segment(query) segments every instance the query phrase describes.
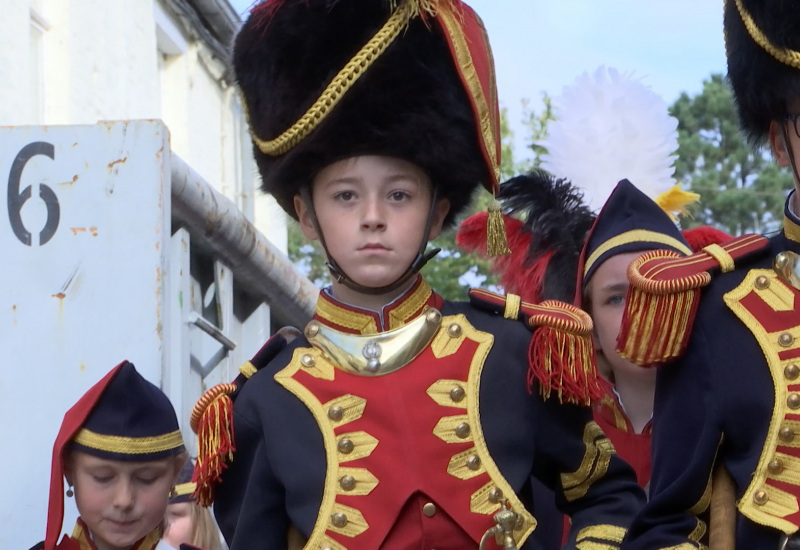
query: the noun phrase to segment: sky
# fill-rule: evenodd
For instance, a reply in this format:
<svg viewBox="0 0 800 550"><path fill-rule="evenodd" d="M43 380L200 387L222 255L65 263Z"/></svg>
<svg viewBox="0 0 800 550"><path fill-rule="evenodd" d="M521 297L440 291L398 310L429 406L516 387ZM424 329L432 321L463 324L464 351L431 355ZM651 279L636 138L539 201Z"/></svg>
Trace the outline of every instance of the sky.
<svg viewBox="0 0 800 550"><path fill-rule="evenodd" d="M670 105L684 92L693 95L702 91L702 82L715 73L725 74L724 42L722 28L723 0L466 0L484 21L493 50L500 104L508 110L508 117L518 145L526 132L521 127L523 98L529 100L529 109L539 111L543 92L554 97L583 72L593 72L599 66L613 67L624 73L633 73ZM232 6L243 17L254 0L230 0Z"/></svg>

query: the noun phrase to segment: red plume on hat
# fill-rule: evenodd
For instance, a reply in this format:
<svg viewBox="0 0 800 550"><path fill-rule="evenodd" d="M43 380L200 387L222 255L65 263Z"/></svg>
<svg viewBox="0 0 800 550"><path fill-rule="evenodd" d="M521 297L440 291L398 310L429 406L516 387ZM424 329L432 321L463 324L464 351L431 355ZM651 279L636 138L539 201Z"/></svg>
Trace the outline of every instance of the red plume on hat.
<svg viewBox="0 0 800 550"><path fill-rule="evenodd" d="M534 303L549 299L570 301L575 288L577 261L586 233L595 218L582 199L582 192L566 180L556 178L543 170L534 170L529 173L515 177L501 184L498 198L503 206L505 229L511 254L495 257L487 253L486 228L488 214L483 211L468 218L460 225L456 237L457 245L464 250L491 259L491 270L499 275L500 283L506 292L519 295L524 301Z"/></svg>

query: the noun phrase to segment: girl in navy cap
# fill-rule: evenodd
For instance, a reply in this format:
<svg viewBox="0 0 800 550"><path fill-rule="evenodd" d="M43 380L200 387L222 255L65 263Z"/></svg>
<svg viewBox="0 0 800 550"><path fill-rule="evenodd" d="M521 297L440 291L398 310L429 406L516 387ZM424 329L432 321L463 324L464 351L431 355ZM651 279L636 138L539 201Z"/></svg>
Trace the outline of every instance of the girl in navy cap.
<svg viewBox="0 0 800 550"><path fill-rule="evenodd" d="M86 392L66 414L53 448L49 509L45 541L34 548L48 550L153 550L159 547L162 521L170 493L187 458L174 409L164 393L142 377L131 363L124 361ZM66 535L58 542L63 522L65 477L68 484L67 497L74 497L80 515L70 537Z"/></svg>

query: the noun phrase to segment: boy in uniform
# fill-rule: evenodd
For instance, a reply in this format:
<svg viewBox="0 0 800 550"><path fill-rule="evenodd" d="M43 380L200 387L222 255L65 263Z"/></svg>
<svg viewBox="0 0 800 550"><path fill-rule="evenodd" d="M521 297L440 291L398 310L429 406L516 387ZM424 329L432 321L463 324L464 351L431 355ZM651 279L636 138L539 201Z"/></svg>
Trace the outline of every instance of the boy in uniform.
<svg viewBox="0 0 800 550"><path fill-rule="evenodd" d="M431 255L426 245L464 209L477 185L496 189L499 149L498 114L491 56L483 27L475 13L461 1L266 1L255 8L236 40L233 64L249 115L256 157L265 186L309 238L321 240L332 275L331 286L321 291L314 318L297 339L279 335L269 341L233 385L210 390L193 412L201 443L196 476L204 502L214 499L214 512L231 550L262 548L354 549L435 548L532 548L531 478L539 478L556 492L560 509L574 518L570 544L618 548L628 520L644 499L629 468L619 460L585 405L599 392L592 361L589 318L574 307L553 301L538 305L474 290L469 303L446 302L417 273ZM232 419L226 413L234 397Z"/></svg>
<svg viewBox="0 0 800 550"><path fill-rule="evenodd" d="M701 539L710 528L698 514L712 500L710 535L723 537L719 548L800 549L797 532L800 525L800 407L800 283L795 266L800 247L798 160L800 156L800 133L797 126L800 99L800 3L774 0L727 0L724 17L729 76L743 129L756 145L769 143L778 163L794 170L795 186L786 203L783 230L769 239L755 235L743 236L721 246L712 245L685 259L672 259L661 253L638 259L630 272L631 288L619 343L621 352L639 364L667 363L658 370L653 435L653 467L649 502L630 530L626 549L702 548ZM730 514L722 503L718 515L712 502L729 491Z"/></svg>
<svg viewBox="0 0 800 550"><path fill-rule="evenodd" d="M48 550L160 550L161 527L168 500L186 458L186 453L174 409L164 393L140 375L131 363L124 361L86 392L76 404L66 413L54 445L46 539L34 548ZM62 528L64 505L64 477L68 483L67 497L74 496L80 516L71 535L58 540Z"/></svg>

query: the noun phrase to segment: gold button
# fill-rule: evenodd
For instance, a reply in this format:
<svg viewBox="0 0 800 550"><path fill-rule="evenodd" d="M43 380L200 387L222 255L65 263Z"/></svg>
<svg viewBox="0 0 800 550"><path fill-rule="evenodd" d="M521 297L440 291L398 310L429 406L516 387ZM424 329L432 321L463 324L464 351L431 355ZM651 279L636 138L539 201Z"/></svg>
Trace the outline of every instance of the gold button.
<svg viewBox="0 0 800 550"><path fill-rule="evenodd" d="M338 512L332 515L331 517L333 525L338 528L342 528L346 526L348 522L347 516L344 513Z"/></svg>
<svg viewBox="0 0 800 550"><path fill-rule="evenodd" d="M320 549L322 550L332 550L334 549L330 546L325 546Z"/></svg>
<svg viewBox="0 0 800 550"><path fill-rule="evenodd" d="M441 313L435 309L430 309L426 314L426 322L430 324L436 324L440 323L441 319Z"/></svg>
<svg viewBox="0 0 800 550"><path fill-rule="evenodd" d="M301 362L303 366L307 368L314 367L315 365L315 360L313 356L309 354L304 354L301 358Z"/></svg>
<svg viewBox="0 0 800 550"><path fill-rule="evenodd" d="M334 405L329 408L328 412L328 416L330 420L336 421L340 421L343 417L344 411L342 407L337 405Z"/></svg>
<svg viewBox="0 0 800 550"><path fill-rule="evenodd" d="M346 491L352 491L356 485L356 481L354 477L350 475L346 475L341 477L339 482L342 489Z"/></svg>
<svg viewBox="0 0 800 550"><path fill-rule="evenodd" d="M784 369L784 373L785 377L789 380L793 380L797 379L800 374L800 367L795 363L787 365Z"/></svg>
<svg viewBox="0 0 800 550"><path fill-rule="evenodd" d="M423 513L426 517L432 517L436 514L437 510L435 504L429 502L424 505L422 509Z"/></svg>
<svg viewBox="0 0 800 550"><path fill-rule="evenodd" d="M790 258L786 253L782 252L775 256L775 258L773 263L774 269L781 270L786 267L790 264Z"/></svg>
<svg viewBox="0 0 800 550"><path fill-rule="evenodd" d="M466 465L469 469L474 471L479 469L481 465L481 459L476 455L474 454L469 456L466 460Z"/></svg>
<svg viewBox="0 0 800 550"><path fill-rule="evenodd" d="M463 387L459 386L456 386L451 389L449 394L452 401L455 402L459 402L463 400L465 396L465 391Z"/></svg>
<svg viewBox="0 0 800 550"><path fill-rule="evenodd" d="M778 459L772 459L768 464L768 470L771 474L776 475L781 473L784 469L782 462Z"/></svg>
<svg viewBox="0 0 800 550"><path fill-rule="evenodd" d="M779 345L783 347L788 347L792 345L794 338L790 333L786 332L780 334L778 340Z"/></svg>
<svg viewBox="0 0 800 550"><path fill-rule="evenodd" d="M456 323L451 323L448 327L447 331L449 336L453 338L455 338L460 337L462 333L462 329L460 325Z"/></svg>
<svg viewBox="0 0 800 550"><path fill-rule="evenodd" d="M782 427L779 431L779 438L784 442L792 442L794 438L794 432L792 428L786 427Z"/></svg>
<svg viewBox="0 0 800 550"><path fill-rule="evenodd" d="M319 324L315 322L311 322L306 326L305 333L306 337L312 338L318 334L320 329Z"/></svg>
<svg viewBox="0 0 800 550"><path fill-rule="evenodd" d="M491 489L488 495L489 502L494 503L498 503L503 497L503 491L496 487Z"/></svg>
<svg viewBox="0 0 800 550"><path fill-rule="evenodd" d="M350 454L354 449L354 443L349 438L344 438L339 441L337 445L338 451L344 454Z"/></svg>
<svg viewBox="0 0 800 550"><path fill-rule="evenodd" d="M462 422L457 425L455 429L455 433L459 438L463 439L467 438L470 434L470 425L466 422Z"/></svg>
<svg viewBox="0 0 800 550"><path fill-rule="evenodd" d="M769 278L764 275L759 275L755 280L755 287L762 290L768 288L770 284Z"/></svg>
<svg viewBox="0 0 800 550"><path fill-rule="evenodd" d="M762 505L768 502L769 497L766 491L762 490L759 490L754 493L753 500L758 505Z"/></svg>
<svg viewBox="0 0 800 550"><path fill-rule="evenodd" d="M796 409L800 408L800 394L796 393L790 393L787 399L787 406L791 409Z"/></svg>

